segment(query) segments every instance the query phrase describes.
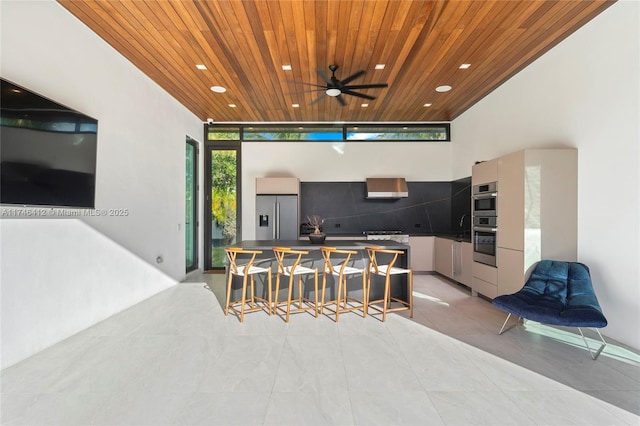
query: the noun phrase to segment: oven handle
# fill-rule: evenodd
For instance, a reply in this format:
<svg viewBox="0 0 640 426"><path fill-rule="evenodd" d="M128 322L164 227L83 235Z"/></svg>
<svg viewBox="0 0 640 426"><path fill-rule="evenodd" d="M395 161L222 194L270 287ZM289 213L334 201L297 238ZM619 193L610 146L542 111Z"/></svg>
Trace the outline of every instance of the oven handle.
<svg viewBox="0 0 640 426"><path fill-rule="evenodd" d="M496 198L497 196L497 192L492 192L494 193L483 193L475 194L473 195L473 199L477 199Z"/></svg>
<svg viewBox="0 0 640 426"><path fill-rule="evenodd" d="M497 232L497 228L490 228L474 226L474 231L478 231L493 232Z"/></svg>

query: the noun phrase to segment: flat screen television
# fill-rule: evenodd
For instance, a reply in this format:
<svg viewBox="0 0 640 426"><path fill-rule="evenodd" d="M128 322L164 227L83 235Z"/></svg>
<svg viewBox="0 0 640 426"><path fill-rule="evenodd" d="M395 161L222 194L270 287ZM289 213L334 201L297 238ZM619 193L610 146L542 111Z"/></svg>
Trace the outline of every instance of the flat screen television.
<svg viewBox="0 0 640 426"><path fill-rule="evenodd" d="M97 153L97 120L53 101L1 78L0 114L0 204L7 205L95 208L96 157Z"/></svg>

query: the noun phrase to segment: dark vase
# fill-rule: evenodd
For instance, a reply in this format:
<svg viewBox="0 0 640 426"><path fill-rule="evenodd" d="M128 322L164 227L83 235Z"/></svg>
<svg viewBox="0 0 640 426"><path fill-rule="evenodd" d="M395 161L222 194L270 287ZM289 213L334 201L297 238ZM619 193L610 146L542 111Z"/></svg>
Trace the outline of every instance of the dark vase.
<svg viewBox="0 0 640 426"><path fill-rule="evenodd" d="M326 234L322 233L318 234L310 234L308 235L311 243L314 244L323 244L326 238Z"/></svg>

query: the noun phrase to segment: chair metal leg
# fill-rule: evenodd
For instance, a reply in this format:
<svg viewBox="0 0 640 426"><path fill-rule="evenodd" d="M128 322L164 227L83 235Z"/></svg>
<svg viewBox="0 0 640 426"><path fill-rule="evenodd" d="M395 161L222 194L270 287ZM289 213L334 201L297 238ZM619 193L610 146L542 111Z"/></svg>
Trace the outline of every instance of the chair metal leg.
<svg viewBox="0 0 640 426"><path fill-rule="evenodd" d="M596 360L607 344L603 337L597 328L592 329L597 333L599 337L602 342L602 344L596 352L594 353L590 347L580 327L578 327L578 329L588 350L590 355L593 360Z"/></svg>
<svg viewBox="0 0 640 426"><path fill-rule="evenodd" d="M520 316L516 321L516 322L509 327L505 329L505 327L510 318L512 314L510 313L509 313L502 326L498 334L500 335L519 324L522 319L523 323L525 321Z"/></svg>

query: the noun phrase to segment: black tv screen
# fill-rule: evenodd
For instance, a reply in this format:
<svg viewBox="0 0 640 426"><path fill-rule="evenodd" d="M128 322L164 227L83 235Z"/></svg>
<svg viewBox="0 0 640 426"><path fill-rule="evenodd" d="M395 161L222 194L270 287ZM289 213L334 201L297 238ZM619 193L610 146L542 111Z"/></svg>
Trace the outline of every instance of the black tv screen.
<svg viewBox="0 0 640 426"><path fill-rule="evenodd" d="M1 120L0 137L0 203L14 205L64 207L95 208L95 187L97 143L97 120L53 101L1 78L0 115Z"/></svg>

